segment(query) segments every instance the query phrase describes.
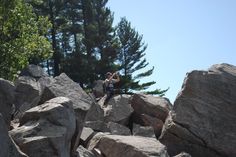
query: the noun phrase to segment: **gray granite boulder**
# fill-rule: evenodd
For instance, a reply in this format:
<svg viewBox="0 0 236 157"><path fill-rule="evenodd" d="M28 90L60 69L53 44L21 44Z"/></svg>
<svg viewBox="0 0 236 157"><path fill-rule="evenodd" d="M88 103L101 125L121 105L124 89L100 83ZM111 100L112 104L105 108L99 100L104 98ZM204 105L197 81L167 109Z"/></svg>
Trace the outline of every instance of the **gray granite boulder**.
<svg viewBox="0 0 236 157"><path fill-rule="evenodd" d="M213 65L208 71L193 71L187 74L180 92L174 104L173 112L170 113L169 117L164 126L160 141L168 147L168 151L172 156L183 151L190 153L193 156L206 156L211 157L222 156L236 156L236 149L235 151L236 143L236 113L236 66L225 64Z"/></svg>
<svg viewBox="0 0 236 157"><path fill-rule="evenodd" d="M154 138L143 137L139 136L130 136L110 135L98 135L99 137L95 136L96 142L93 142L93 147L89 147L89 149L95 148L99 149L104 156L111 157L122 157L120 156L126 157L124 156L131 157L169 157L167 153L166 147Z"/></svg>
<svg viewBox="0 0 236 157"><path fill-rule="evenodd" d="M13 114L13 105L15 97L15 87L13 83L7 80L0 78L0 114L2 114L2 115L7 127L9 128L12 114Z"/></svg>
<svg viewBox="0 0 236 157"><path fill-rule="evenodd" d="M48 76L48 75L45 71L44 69L39 66L31 64L29 65L23 69L19 75L20 76L28 76L34 78L38 80L39 78Z"/></svg>
<svg viewBox="0 0 236 157"><path fill-rule="evenodd" d="M139 114L146 114L157 118L162 120L164 122L167 116L169 111L171 110L172 106L170 102L167 98L159 97L150 95L142 94L135 94L132 96L131 103L131 104L135 112Z"/></svg>
<svg viewBox="0 0 236 157"><path fill-rule="evenodd" d="M25 111L38 105L41 95L42 92L40 83L36 81L36 79L32 77L26 76L20 76L14 83L16 88L15 91L15 104L17 112L17 117L20 117Z"/></svg>
<svg viewBox="0 0 236 157"><path fill-rule="evenodd" d="M0 157L28 157L28 156L21 152L19 148L14 142L10 136L8 134L8 129L6 125L2 115L0 113L0 146L1 144L0 151Z"/></svg>
<svg viewBox="0 0 236 157"><path fill-rule="evenodd" d="M122 94L124 95L117 95L111 98L108 103L106 107L103 107L104 113L104 121L107 122L115 122L123 125L127 125L129 122L130 117L133 111L133 109L129 103L130 97L129 95ZM102 99L99 103L102 107L103 103L102 105L103 100Z"/></svg>
<svg viewBox="0 0 236 157"><path fill-rule="evenodd" d="M70 157L71 144L71 140L73 135L75 131L76 125L75 113L74 113L72 101L67 98L63 97L58 97L48 101L43 104L27 110L23 116L20 120L20 126L10 131L10 134L21 149L24 152L31 157L43 157L41 156L48 157L54 156L61 157Z"/></svg>

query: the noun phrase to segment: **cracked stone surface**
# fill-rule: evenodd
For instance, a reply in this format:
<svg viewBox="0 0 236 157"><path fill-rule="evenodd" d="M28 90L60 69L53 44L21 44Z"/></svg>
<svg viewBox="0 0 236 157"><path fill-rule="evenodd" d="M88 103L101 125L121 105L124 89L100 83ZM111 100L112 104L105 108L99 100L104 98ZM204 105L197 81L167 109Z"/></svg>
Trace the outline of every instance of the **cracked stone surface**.
<svg viewBox="0 0 236 157"><path fill-rule="evenodd" d="M236 144L236 122L235 124L236 117L235 112L236 114L236 67L228 64L218 64L213 66L207 71L193 71L187 74L180 92L174 104L173 112L169 114L168 120L166 122L160 138L160 141L165 144L168 148L170 155L175 155L183 151L189 153L193 156L206 156L210 157L223 156L236 156L236 152L235 148Z"/></svg>

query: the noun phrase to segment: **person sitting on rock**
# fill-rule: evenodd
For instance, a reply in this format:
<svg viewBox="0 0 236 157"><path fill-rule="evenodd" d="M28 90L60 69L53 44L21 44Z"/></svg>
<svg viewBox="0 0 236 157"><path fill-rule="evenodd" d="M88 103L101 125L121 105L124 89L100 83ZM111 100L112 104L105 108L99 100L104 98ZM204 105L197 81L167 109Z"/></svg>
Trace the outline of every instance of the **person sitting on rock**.
<svg viewBox="0 0 236 157"><path fill-rule="evenodd" d="M117 72L116 72L112 74L111 72L107 72L106 74L106 78L104 82L103 82L105 90L106 98L104 102L104 106L106 105L109 100L114 94L114 84L120 81L120 78ZM113 77L117 76L116 77L116 78Z"/></svg>

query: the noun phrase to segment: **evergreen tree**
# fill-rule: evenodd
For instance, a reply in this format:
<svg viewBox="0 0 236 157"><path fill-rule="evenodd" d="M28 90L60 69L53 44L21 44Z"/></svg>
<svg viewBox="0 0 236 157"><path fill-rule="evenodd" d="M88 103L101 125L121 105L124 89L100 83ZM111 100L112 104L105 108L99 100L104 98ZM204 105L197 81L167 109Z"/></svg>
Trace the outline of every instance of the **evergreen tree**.
<svg viewBox="0 0 236 157"><path fill-rule="evenodd" d="M53 75L56 76L60 74L60 62L62 54L60 47L61 43L60 40L62 36L60 30L63 25L65 25L66 21L64 17L65 16L62 16L64 10L67 2L67 0L48 0L44 1L38 0L28 0L28 4L29 3L34 7L34 11L38 14L36 15L42 15L48 17L52 25L50 29L50 33L47 36L51 42L53 51L53 55L51 60L47 61L53 66L51 67L53 70ZM51 72L49 71L48 71L49 73ZM50 69L49 67L48 70Z"/></svg>
<svg viewBox="0 0 236 157"><path fill-rule="evenodd" d="M10 0L12 1L5 0L1 0L0 3L0 64L0 77L7 79L14 79L16 73L28 64L28 63L36 58L38 59L40 58L45 59L49 57L51 49L50 44L44 36L48 29L50 24L47 18L41 17L36 17L32 10L32 7L24 2L23 0Z"/></svg>
<svg viewBox="0 0 236 157"><path fill-rule="evenodd" d="M120 22L118 23L117 28L117 34L119 39L120 45L119 62L121 67L122 79L122 84L121 82L122 89L124 93L129 93L133 91L140 91L145 90L152 85L156 83L155 81L152 81L140 84L140 79L146 77L150 76L153 73L154 67L144 72L138 73L138 71L144 68L149 64L144 57L145 57L145 51L147 47L147 45L141 40L143 39L142 35L139 35L137 31L133 28L131 26L130 22L127 21L126 18L122 18ZM148 93L157 94L162 94L166 91L156 90ZM138 74L134 76L137 72Z"/></svg>
<svg viewBox="0 0 236 157"><path fill-rule="evenodd" d="M99 57L96 68L97 75L98 75L100 79L104 79L105 75L105 73L109 71L113 72L117 70L117 65L113 63L117 60L118 50L118 41L116 36L114 27L112 26L113 22L113 14L110 9L106 7L108 0L94 0L95 6L94 5L95 11L95 18L97 25L97 31L98 31L96 39L96 50L97 54Z"/></svg>

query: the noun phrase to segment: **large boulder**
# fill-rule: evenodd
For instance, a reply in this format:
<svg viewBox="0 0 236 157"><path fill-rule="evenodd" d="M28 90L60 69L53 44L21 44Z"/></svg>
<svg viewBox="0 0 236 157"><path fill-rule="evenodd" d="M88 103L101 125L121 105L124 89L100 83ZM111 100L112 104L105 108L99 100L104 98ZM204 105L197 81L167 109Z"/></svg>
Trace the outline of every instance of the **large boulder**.
<svg viewBox="0 0 236 157"><path fill-rule="evenodd" d="M73 150L76 151L79 141L81 132L84 125L85 118L88 111L93 103L90 96L81 88L79 84L70 79L65 73L63 73L59 76L55 77L53 81L50 81L51 83L45 86L41 98L40 103L42 103L52 98L61 96L68 97L73 103L73 107L75 111L77 123L76 137L74 138L73 142L75 142Z"/></svg>
<svg viewBox="0 0 236 157"><path fill-rule="evenodd" d="M10 133L15 141L19 146L21 150L31 157L43 157L41 156L48 157L54 156L63 157L70 157L71 141L73 135L75 131L76 126L75 113L74 113L72 101L67 98L63 97L58 97L48 101L43 104L26 111L22 118L20 120L20 127L14 129L10 131Z"/></svg>
<svg viewBox="0 0 236 157"><path fill-rule="evenodd" d="M170 102L167 98L162 97L158 97L150 95L142 94L135 94L132 96L131 103L131 104L135 112L139 114L146 114L157 118L162 120L164 122L167 116L169 111L171 110L172 106Z"/></svg>
<svg viewBox="0 0 236 157"><path fill-rule="evenodd" d="M109 101L107 105L104 109L104 121L107 122L115 122L123 125L127 125L129 122L130 117L133 111L133 109L129 103L130 97L129 95L122 94L124 95L117 95L111 98ZM104 101L100 100L102 101L98 103L102 106L103 105L102 102Z"/></svg>
<svg viewBox="0 0 236 157"><path fill-rule="evenodd" d="M20 151L20 149L18 147L11 138L8 134L8 130L2 115L0 113L0 146L1 144L0 151L0 157L24 157L28 156L26 155Z"/></svg>
<svg viewBox="0 0 236 157"><path fill-rule="evenodd" d="M236 122L235 124L236 116L235 117L236 109L236 67L228 64L217 64L219 65L214 65L207 71L193 71L187 74L180 92L174 104L173 112L171 112L169 117L164 126L160 141L168 147L168 151L171 155L175 155L183 151L190 153L193 156L206 156L211 157L222 156L236 156L236 152L235 148L236 144Z"/></svg>
<svg viewBox="0 0 236 157"><path fill-rule="evenodd" d="M86 149L82 146L80 145L77 149L76 151L77 153L76 157L98 157L94 155L93 152L90 151Z"/></svg>
<svg viewBox="0 0 236 157"><path fill-rule="evenodd" d="M89 121L104 121L104 111L101 107L101 106L96 103L98 102L94 102L91 106L89 110L86 115L86 119L84 120Z"/></svg>
<svg viewBox="0 0 236 157"><path fill-rule="evenodd" d="M95 136L96 141L95 143L97 144L92 143L94 147L88 147L90 148L88 149L95 148L99 149L104 156L111 157L119 157L123 156L132 157L168 157L167 151L165 146L163 145L158 141L154 138L150 138L138 136L130 136L110 135L102 135L104 136L99 135L99 138Z"/></svg>
<svg viewBox="0 0 236 157"><path fill-rule="evenodd" d="M116 123L112 122L108 122L107 124L108 132L109 132L114 135L131 135L131 133L130 129L126 127L123 125Z"/></svg>
<svg viewBox="0 0 236 157"><path fill-rule="evenodd" d="M157 136L155 136L153 127L149 126L142 126L138 124L133 124L133 127L132 132L134 136L138 136L149 137L155 138Z"/></svg>
<svg viewBox="0 0 236 157"><path fill-rule="evenodd" d="M2 114L4 120L8 128L9 128L12 114L13 109L13 105L15 96L15 87L13 83L9 81L5 80L1 78L0 79L0 114Z"/></svg>
<svg viewBox="0 0 236 157"><path fill-rule="evenodd" d="M154 130L155 136L158 138L161 134L163 126L163 121L157 118L144 114L143 115L142 113L141 118L144 123L144 126L151 126Z"/></svg>
<svg viewBox="0 0 236 157"><path fill-rule="evenodd" d="M36 81L36 79L32 77L26 76L20 76L14 83L16 88L15 91L15 104L17 111L17 116L20 117L25 111L38 105L40 98L42 92L40 83Z"/></svg>
<svg viewBox="0 0 236 157"><path fill-rule="evenodd" d="M48 76L45 72L45 70L39 66L31 64L29 65L23 69L19 75L20 76L28 76L34 78L38 80L39 78Z"/></svg>
<svg viewBox="0 0 236 157"><path fill-rule="evenodd" d="M103 86L103 82L105 81L101 80L97 80L94 82L93 89L93 93L96 98L103 97L104 95Z"/></svg>

